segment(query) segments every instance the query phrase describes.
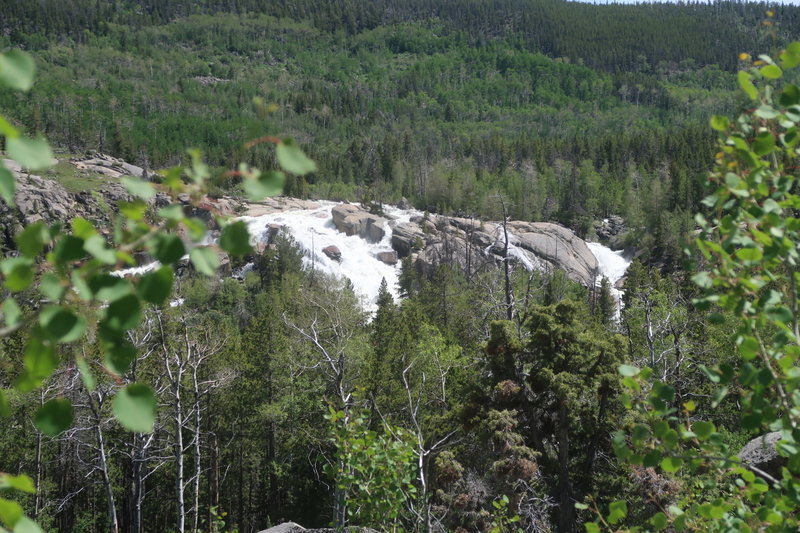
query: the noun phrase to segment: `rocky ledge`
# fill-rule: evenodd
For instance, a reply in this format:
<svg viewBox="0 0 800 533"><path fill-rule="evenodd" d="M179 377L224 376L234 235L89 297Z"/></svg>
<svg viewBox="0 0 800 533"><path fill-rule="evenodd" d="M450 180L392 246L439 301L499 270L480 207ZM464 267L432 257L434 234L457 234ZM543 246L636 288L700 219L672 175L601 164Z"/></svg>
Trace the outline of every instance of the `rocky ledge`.
<svg viewBox="0 0 800 533"><path fill-rule="evenodd" d="M294 522L287 522L259 532L260 533L297 533L301 532L314 533L336 533L340 532L351 533L378 533L376 530L364 527L347 527L343 529L325 528L307 529Z"/></svg>
<svg viewBox="0 0 800 533"><path fill-rule="evenodd" d="M497 267L505 260L506 250L503 224L499 222L482 222L478 220L437 215L412 215L408 221L400 221L388 215L378 216L356 205L344 204L332 208L333 222L338 230L350 235L358 235L372 242L383 240L387 227L391 229L391 245L399 258L409 257L419 271L430 277L437 265L444 263L455 265L468 274L475 274L487 268ZM598 266L597 260L584 241L567 228L553 223L537 222L508 221L505 229L508 233L508 259L530 270L562 270L573 280L588 286L595 282Z"/></svg>

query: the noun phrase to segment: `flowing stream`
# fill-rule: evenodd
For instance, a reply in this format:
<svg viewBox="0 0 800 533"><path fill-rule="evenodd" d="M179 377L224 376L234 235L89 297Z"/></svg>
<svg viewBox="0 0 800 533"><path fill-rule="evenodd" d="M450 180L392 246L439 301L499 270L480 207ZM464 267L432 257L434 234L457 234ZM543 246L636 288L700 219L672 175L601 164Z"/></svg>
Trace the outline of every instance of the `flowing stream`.
<svg viewBox="0 0 800 533"><path fill-rule="evenodd" d="M393 228L397 224L407 222L414 216L421 216L422 212L389 206L384 206L384 212L389 220L384 237L380 242L372 243L356 235L349 236L337 230L333 222L331 211L338 203L329 201L320 201L317 208L307 209L287 210L255 217L241 217L248 225L250 233L257 239L265 239L270 225L283 226L304 252L303 262L310 268L341 278L348 279L367 310L374 312L381 281L385 279L392 294L397 298L400 263L392 265L380 261L377 256L381 252L392 252L391 241ZM613 286L624 276L630 262L619 253L599 243L588 242L587 245L598 261L600 275L609 279L619 313L622 291ZM120 276L143 274L157 267L158 262L114 272ZM509 242L509 255L517 257L526 269L538 268L525 255ZM342 255L339 261L333 259L322 251L329 246L335 246Z"/></svg>
<svg viewBox="0 0 800 533"><path fill-rule="evenodd" d="M391 244L392 229L395 224L408 222L412 216L420 216L421 212L413 210L404 210L389 206L384 206L384 212L391 220L381 241L377 243L372 243L356 235L350 236L338 231L333 222L331 211L338 204L334 202L319 202L320 208L280 212L256 217L241 217L248 225L251 234L259 238L264 235L268 227L273 224L284 226L304 252L304 264L315 269L337 277L349 279L356 293L362 298L365 308L374 311L381 282L384 278L395 299L399 296L397 290L400 271L400 263L391 266L377 259L377 253L393 251ZM341 253L341 260L337 261L327 256L322 250L330 246L335 246Z"/></svg>
<svg viewBox="0 0 800 533"><path fill-rule="evenodd" d="M600 279L596 282L599 287L603 277L607 278L610 282L612 295L616 303L616 317L618 320L622 306L622 299L623 291L615 287L616 283L625 276L627 270L631 262L622 255L622 251L615 251L599 243L593 242L587 242L587 245L597 260L600 273Z"/></svg>

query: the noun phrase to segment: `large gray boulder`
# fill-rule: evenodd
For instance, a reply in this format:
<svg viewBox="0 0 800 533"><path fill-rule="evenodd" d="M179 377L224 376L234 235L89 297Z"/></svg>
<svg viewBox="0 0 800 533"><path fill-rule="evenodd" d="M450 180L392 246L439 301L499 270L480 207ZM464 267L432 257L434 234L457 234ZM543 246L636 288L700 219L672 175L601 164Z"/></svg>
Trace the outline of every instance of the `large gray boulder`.
<svg viewBox="0 0 800 533"><path fill-rule="evenodd" d="M375 215L355 205L349 204L344 204L336 206L332 210L332 214L333 222L338 230L348 235L357 235L371 242L378 242L383 239L385 232L386 219L377 215Z"/></svg>
<svg viewBox="0 0 800 533"><path fill-rule="evenodd" d="M431 276L437 265L444 263L456 266L469 275L486 268L498 266L506 259L505 232L501 222L483 222L473 219L432 215L428 218L419 218L394 226L391 242L400 257L405 257L417 251L416 268L423 274ZM548 270L559 269L565 272L570 279L588 286L594 283L598 262L584 241L567 228L553 223L510 221L506 224L509 244L508 261L532 270Z"/></svg>
<svg viewBox="0 0 800 533"><path fill-rule="evenodd" d="M780 477L780 468L786 465L786 458L779 455L776 449L775 444L780 440L781 436L780 432L771 432L751 440L742 448L738 455L741 460L775 477Z"/></svg>
<svg viewBox="0 0 800 533"><path fill-rule="evenodd" d="M516 245L557 268L562 270L572 279L580 282L587 286L593 284L598 267L598 263L594 255L584 241L567 228L553 223L544 223L510 222L508 225L511 232L519 239Z"/></svg>
<svg viewBox="0 0 800 533"><path fill-rule="evenodd" d="M75 159L71 161L74 166L80 170L88 171L104 175L111 178L119 178L125 176L143 177L145 173L143 168L129 163L121 159L115 158L109 155L96 153L87 158L81 159Z"/></svg>
<svg viewBox="0 0 800 533"><path fill-rule="evenodd" d="M392 230L391 245L400 258L408 257L414 250L424 248L428 236L417 223L412 221L407 223L401 223L394 226Z"/></svg>
<svg viewBox="0 0 800 533"><path fill-rule="evenodd" d="M315 533L339 533L343 531L347 533L380 533L373 529L365 527L347 527L343 529L327 528L318 528L306 529L299 525L293 522L288 522L259 532L260 533L296 533L300 532Z"/></svg>
<svg viewBox="0 0 800 533"><path fill-rule="evenodd" d="M291 522L287 522L258 532L261 533L295 533L307 530L298 524Z"/></svg>

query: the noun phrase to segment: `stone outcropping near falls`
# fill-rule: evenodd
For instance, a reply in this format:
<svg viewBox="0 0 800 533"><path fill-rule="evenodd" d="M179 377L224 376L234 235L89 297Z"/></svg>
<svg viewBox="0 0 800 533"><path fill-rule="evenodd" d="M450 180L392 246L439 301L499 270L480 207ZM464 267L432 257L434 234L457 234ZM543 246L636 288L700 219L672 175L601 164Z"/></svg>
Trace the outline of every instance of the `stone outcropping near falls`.
<svg viewBox="0 0 800 533"><path fill-rule="evenodd" d="M119 203L133 199L117 178L141 173L141 169L117 159L97 155L90 159L70 161L79 169L92 165L104 162L113 166L114 175L106 174L107 182L96 191L70 192L56 180L27 172L14 162L6 159L0 161L14 176L16 181L15 206L11 207L0 200L0 249L4 253L15 249L14 236L27 226L41 220L48 224L59 222L67 224L75 217L82 217L92 222L102 232L110 229ZM241 202L230 198L208 198L193 206L188 196L181 195L176 200L183 205L187 216L197 216L214 228L215 220L214 214L235 215L246 209ZM155 207L161 207L173 202L169 196L159 192L150 201Z"/></svg>
<svg viewBox="0 0 800 533"><path fill-rule="evenodd" d="M452 264L471 274L500 265L506 256L506 230L508 234L508 259L518 263L530 270L562 270L573 280L590 286L596 282L598 262L586 243L569 229L553 223L509 221L504 231L503 224L498 222L482 222L478 220L437 215L413 215L408 222L398 222L391 217L374 214L356 205L342 204L331 209L332 219L338 230L349 235L357 234L372 242L377 242L384 238L388 227L391 232L391 246L400 258L409 257L422 273L431 275L436 266L443 263Z"/></svg>

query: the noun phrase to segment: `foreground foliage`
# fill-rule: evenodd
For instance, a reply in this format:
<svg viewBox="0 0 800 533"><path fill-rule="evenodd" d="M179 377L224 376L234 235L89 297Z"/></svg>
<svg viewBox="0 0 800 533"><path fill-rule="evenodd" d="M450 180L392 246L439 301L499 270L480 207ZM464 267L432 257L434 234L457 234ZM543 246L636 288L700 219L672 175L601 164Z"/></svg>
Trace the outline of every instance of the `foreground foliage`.
<svg viewBox="0 0 800 533"><path fill-rule="evenodd" d="M720 322L726 313L735 318L734 340L739 359L699 367L714 385L710 400L711 409L733 400L741 407L736 423L754 436L773 430L781 435L775 447L786 462L777 476L741 461L708 414L697 411L707 400L677 398L675 388L661 379L650 381L658 367L622 366L628 408L635 408L641 417L628 436L619 432L614 440L618 455L629 464L658 469L666 474L697 475L706 481L702 491L681 493L638 530L752 531L797 531L800 502L796 477L800 456L797 445L800 382L797 367L799 333L798 324L798 248L800 224L796 215L800 202L797 193L798 123L800 119L800 91L795 84L781 82L800 62L800 43L793 43L775 60L763 55L750 68L739 73L739 83L752 108L733 121L715 116L710 124L722 134L715 169L709 177L712 192L704 201L709 214L695 216L699 231L692 250L698 252L697 270L692 279L700 289L695 306L713 311L708 320ZM625 502L615 502L601 523L613 529L627 514ZM598 530L597 524L587 524L587 531Z"/></svg>

